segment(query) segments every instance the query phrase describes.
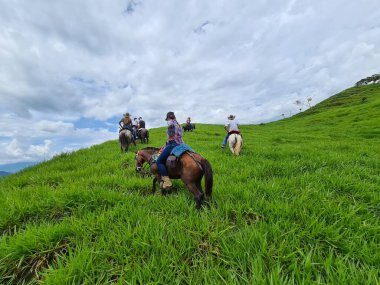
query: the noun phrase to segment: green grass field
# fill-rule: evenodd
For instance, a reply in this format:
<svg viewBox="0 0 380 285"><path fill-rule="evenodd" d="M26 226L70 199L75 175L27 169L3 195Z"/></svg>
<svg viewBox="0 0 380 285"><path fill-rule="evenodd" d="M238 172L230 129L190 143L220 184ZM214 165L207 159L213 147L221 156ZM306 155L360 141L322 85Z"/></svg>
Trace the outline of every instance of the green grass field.
<svg viewBox="0 0 380 285"><path fill-rule="evenodd" d="M134 153L121 154L116 140L68 154L64 154L14 175L0 179L0 284L380 284L380 84L349 89L294 117L263 125L243 125L244 145L241 157L233 157L229 151L220 148L224 133L222 125L198 125L195 131L184 135L185 142L210 161L214 172L213 200L210 207L197 212L192 196L180 181L175 181L173 192L165 196L150 193L152 177L142 177L135 173ZM151 146L162 146L165 140L165 128L151 129ZM133 151L144 146L140 144Z"/></svg>

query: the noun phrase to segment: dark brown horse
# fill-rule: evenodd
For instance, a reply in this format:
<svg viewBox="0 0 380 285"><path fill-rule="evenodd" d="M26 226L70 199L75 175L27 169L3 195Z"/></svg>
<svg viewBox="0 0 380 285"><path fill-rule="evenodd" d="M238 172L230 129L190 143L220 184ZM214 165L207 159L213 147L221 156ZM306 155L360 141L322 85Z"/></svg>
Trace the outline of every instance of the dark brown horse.
<svg viewBox="0 0 380 285"><path fill-rule="evenodd" d="M141 143L145 143L148 144L149 142L149 132L146 128L142 128L140 129L138 134L141 141Z"/></svg>
<svg viewBox="0 0 380 285"><path fill-rule="evenodd" d="M124 129L119 132L119 139L120 147L122 152L127 152L130 144L133 143L136 147L136 144L131 131L127 129Z"/></svg>
<svg viewBox="0 0 380 285"><path fill-rule="evenodd" d="M180 179L184 182L188 189L194 196L197 208L200 208L204 199L201 182L203 176L205 176L205 190L206 198L211 198L213 183L213 172L210 164L207 159L196 153L186 152L179 159L177 163L173 163L175 156L169 156L166 165L170 179ZM136 154L136 171L142 173L144 163L149 163L151 171L154 175L152 191L155 192L156 188L156 182L161 180L157 165L154 159L158 152L158 148L147 147L138 151ZM165 194L165 193L162 189L162 193Z"/></svg>

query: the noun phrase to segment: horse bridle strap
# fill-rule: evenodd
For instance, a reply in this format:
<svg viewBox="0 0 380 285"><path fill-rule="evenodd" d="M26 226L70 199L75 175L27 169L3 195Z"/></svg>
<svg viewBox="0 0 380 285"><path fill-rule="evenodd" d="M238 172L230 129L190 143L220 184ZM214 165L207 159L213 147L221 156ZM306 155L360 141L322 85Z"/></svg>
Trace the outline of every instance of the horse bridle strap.
<svg viewBox="0 0 380 285"><path fill-rule="evenodd" d="M153 160L153 155L151 155L149 161L145 161L151 166L154 162L155 164L154 158ZM139 155L139 152L136 153Z"/></svg>

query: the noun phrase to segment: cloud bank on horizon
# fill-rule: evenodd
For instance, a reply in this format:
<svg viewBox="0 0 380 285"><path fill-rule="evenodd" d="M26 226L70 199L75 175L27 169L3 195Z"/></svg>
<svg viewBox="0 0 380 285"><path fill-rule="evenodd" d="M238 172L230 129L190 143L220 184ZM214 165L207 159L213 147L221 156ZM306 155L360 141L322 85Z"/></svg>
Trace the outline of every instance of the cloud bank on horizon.
<svg viewBox="0 0 380 285"><path fill-rule="evenodd" d="M181 122L189 115L195 122L212 123L223 123L229 113L236 114L241 123L259 123L279 119L282 113L288 115L299 110L293 103L311 96L316 103L350 86L362 78L379 72L380 52L380 32L378 0L348 1L341 0L319 1L276 0L272 1L173 1L134 0L112 1L101 0L93 1L21 1L1 1L0 9L0 164L47 159L57 153L73 150L117 138L117 124L123 113L128 112L144 118L148 127L163 126L166 111L174 111Z"/></svg>

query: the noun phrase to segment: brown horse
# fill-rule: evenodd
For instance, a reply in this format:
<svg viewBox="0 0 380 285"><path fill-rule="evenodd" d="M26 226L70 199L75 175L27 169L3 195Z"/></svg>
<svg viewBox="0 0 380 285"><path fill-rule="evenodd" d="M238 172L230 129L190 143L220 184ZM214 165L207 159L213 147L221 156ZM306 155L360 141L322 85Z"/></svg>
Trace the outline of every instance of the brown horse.
<svg viewBox="0 0 380 285"><path fill-rule="evenodd" d="M209 161L196 153L186 152L179 158L177 164L172 162L176 160L174 156L169 156L166 165L170 179L180 179L184 182L188 189L194 196L197 208L201 208L202 202L204 199L201 182L203 176L205 176L205 190L206 198L211 198L213 183L213 172ZM161 177L158 171L158 168L154 158L157 154L159 150L158 148L147 147L138 151L136 154L136 171L141 173L144 163L149 163L151 171L154 175L152 191L155 192L156 188L156 182L161 181ZM162 193L165 194L165 193L162 189Z"/></svg>
<svg viewBox="0 0 380 285"><path fill-rule="evenodd" d="M138 133L139 137L141 141L141 143L145 143L148 144L149 142L149 131L145 128L141 128Z"/></svg>
<svg viewBox="0 0 380 285"><path fill-rule="evenodd" d="M134 141L132 133L131 131L127 129L124 129L119 132L119 139L120 147L122 152L127 152L130 144L132 142L136 147L135 139Z"/></svg>

